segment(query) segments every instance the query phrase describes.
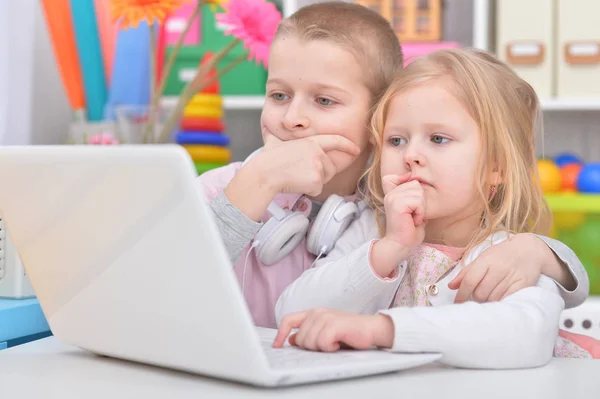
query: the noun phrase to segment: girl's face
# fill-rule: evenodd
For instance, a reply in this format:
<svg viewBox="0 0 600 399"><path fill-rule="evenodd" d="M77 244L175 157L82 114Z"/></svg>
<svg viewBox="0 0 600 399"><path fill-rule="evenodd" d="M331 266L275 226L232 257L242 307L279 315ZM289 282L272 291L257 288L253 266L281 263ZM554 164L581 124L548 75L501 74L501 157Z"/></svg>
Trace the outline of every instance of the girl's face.
<svg viewBox="0 0 600 399"><path fill-rule="evenodd" d="M460 101L447 90L447 81L442 79L422 84L406 90L393 97L389 105L383 138L381 169L382 177L391 174L401 175L411 172L410 180L420 181L424 189L426 208L425 216L427 220L444 219L448 224L478 212L481 207L476 185L478 161L481 149L481 140L479 128Z"/></svg>

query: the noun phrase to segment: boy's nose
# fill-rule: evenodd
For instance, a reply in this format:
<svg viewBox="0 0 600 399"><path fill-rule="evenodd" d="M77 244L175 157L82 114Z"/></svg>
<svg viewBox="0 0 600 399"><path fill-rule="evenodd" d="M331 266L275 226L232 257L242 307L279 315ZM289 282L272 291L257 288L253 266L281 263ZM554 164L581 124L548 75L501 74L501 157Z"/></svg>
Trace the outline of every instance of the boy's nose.
<svg viewBox="0 0 600 399"><path fill-rule="evenodd" d="M310 124L306 113L302 110L300 106L291 104L284 116L282 121L283 125L286 129L290 131L294 131L308 128Z"/></svg>

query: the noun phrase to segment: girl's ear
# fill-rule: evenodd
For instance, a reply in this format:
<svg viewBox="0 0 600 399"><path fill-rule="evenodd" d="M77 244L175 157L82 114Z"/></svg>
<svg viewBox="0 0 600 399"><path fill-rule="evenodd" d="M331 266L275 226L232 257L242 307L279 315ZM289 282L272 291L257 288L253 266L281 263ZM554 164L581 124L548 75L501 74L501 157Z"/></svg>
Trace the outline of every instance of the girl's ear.
<svg viewBox="0 0 600 399"><path fill-rule="evenodd" d="M490 175L489 180L489 185L492 186L497 186L504 183L504 179L502 175L498 170L499 169L495 168Z"/></svg>
<svg viewBox="0 0 600 399"><path fill-rule="evenodd" d="M374 147L376 143L375 144L375 139L373 135L374 134L369 134L369 139L368 141L370 145L374 148Z"/></svg>

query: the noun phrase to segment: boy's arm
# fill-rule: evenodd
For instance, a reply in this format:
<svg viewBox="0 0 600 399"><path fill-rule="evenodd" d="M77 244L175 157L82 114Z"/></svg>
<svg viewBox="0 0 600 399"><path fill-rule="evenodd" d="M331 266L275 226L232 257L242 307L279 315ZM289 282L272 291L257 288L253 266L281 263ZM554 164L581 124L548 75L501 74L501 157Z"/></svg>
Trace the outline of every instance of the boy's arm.
<svg viewBox="0 0 600 399"><path fill-rule="evenodd" d="M489 247L459 274L450 284L452 289L458 289L456 299L457 303L463 302L471 298L479 302L496 301L523 288L535 285L541 274L553 279L559 288L559 292L565 301L567 308L578 306L587 298L589 287L588 276L581 262L573 252L565 245L559 241L550 238L529 233L521 233L515 235L510 239Z"/></svg>
<svg viewBox="0 0 600 399"><path fill-rule="evenodd" d="M220 192L210 203L210 207L213 212L218 228L231 262L235 264L243 250L256 235L262 226L262 223L253 221L244 214L228 200L224 192Z"/></svg>
<svg viewBox="0 0 600 399"><path fill-rule="evenodd" d="M253 221L230 202L224 192L224 188L229 184L239 171L240 163L235 163L206 172L196 178L196 186L201 197L210 206L221 237L223 241L231 262L235 263L238 259L242 251L255 236L258 231L262 227L262 223Z"/></svg>
<svg viewBox="0 0 600 399"><path fill-rule="evenodd" d="M542 267L542 273L554 279L559 288L559 292L565 302L565 308L572 308L578 306L583 303L589 294L589 280L588 275L582 263L575 253L566 245L560 241L545 236L535 235L540 239L552 250L552 252Z"/></svg>

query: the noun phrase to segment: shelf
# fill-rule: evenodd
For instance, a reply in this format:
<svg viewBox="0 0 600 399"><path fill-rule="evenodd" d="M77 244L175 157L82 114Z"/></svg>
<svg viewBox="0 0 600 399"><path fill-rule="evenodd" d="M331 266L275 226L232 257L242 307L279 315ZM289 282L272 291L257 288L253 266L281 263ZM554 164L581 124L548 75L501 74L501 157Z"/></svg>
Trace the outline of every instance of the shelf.
<svg viewBox="0 0 600 399"><path fill-rule="evenodd" d="M489 51L490 32L491 5L489 0L474 0L473 7L473 47L482 50Z"/></svg>
<svg viewBox="0 0 600 399"><path fill-rule="evenodd" d="M548 194L544 196L553 212L577 212L600 213L600 195L584 194Z"/></svg>
<svg viewBox="0 0 600 399"><path fill-rule="evenodd" d="M483 50L493 52L494 44L491 42L494 35L492 28L494 24L493 18L494 14L494 2L490 0L473 0L473 38L473 47ZM555 98L541 99L541 106L543 111L600 111L600 98L567 98L563 99Z"/></svg>
<svg viewBox="0 0 600 399"><path fill-rule="evenodd" d="M600 98L596 99L574 99L545 99L541 100L541 105L543 110L552 111L566 111L570 110L593 111L600 111ZM261 110L264 104L264 95L254 95L252 96L223 96L224 102L224 108L227 110ZM175 105L176 100L176 96L168 96L163 98L163 104L170 107Z"/></svg>
<svg viewBox="0 0 600 399"><path fill-rule="evenodd" d="M582 99L573 98L561 99L556 98L552 99L541 99L541 105L543 110L552 111L568 111L572 110L589 111L600 111L600 98L596 98Z"/></svg>
<svg viewBox="0 0 600 399"><path fill-rule="evenodd" d="M223 106L225 110L260 110L263 108L265 96L261 95L256 95L254 96L223 96ZM162 99L163 105L170 107L174 107L177 100L177 96L167 96Z"/></svg>

